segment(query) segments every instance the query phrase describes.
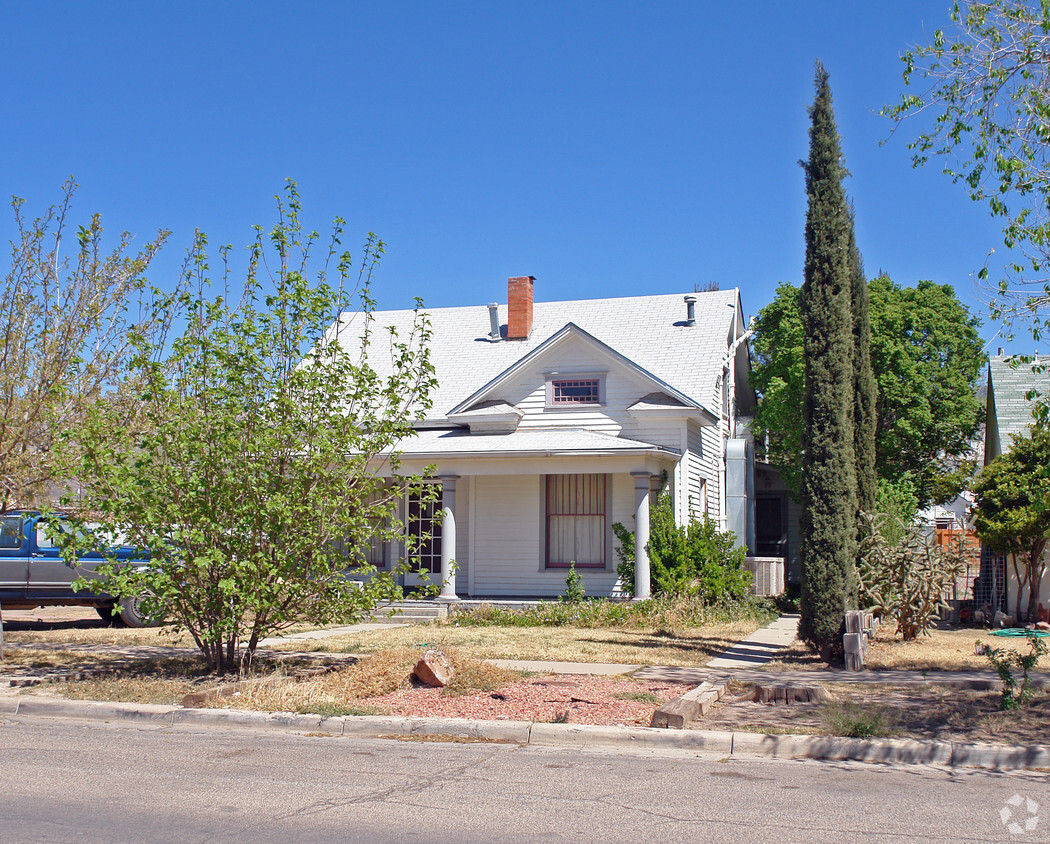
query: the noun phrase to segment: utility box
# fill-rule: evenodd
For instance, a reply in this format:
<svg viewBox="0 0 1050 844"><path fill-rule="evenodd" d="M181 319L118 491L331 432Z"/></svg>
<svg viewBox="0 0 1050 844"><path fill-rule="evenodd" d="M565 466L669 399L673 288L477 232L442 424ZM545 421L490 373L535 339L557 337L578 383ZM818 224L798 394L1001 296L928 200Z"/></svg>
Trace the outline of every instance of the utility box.
<svg viewBox="0 0 1050 844"><path fill-rule="evenodd" d="M745 557L745 568L753 574L753 580L751 594L756 596L773 597L781 595L785 588L785 578L784 559L780 557Z"/></svg>

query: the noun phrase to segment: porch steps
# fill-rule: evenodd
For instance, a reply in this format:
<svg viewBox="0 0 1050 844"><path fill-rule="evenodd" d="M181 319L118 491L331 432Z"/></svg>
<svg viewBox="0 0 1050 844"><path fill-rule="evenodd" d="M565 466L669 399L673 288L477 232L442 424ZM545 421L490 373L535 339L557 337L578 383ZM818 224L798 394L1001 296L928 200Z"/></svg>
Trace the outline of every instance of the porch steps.
<svg viewBox="0 0 1050 844"><path fill-rule="evenodd" d="M430 601L415 601L407 600L384 605L375 609L370 618L374 621L387 621L398 624L424 623L448 616L448 608L446 604Z"/></svg>

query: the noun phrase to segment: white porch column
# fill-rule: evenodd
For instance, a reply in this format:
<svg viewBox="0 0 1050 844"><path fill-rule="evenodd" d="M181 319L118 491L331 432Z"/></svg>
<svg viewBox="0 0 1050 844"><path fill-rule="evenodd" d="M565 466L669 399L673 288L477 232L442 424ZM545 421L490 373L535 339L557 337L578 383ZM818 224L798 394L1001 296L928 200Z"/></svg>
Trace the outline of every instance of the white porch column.
<svg viewBox="0 0 1050 844"><path fill-rule="evenodd" d="M640 600L651 597L650 572L650 564L647 548L649 541L649 502L651 482L651 472L631 472L635 482L636 503L635 518L635 573L634 600Z"/></svg>
<svg viewBox="0 0 1050 844"><path fill-rule="evenodd" d="M437 600L450 602L461 600L456 594L455 564L456 542L455 502L457 475L442 475L438 477L442 484L441 560L440 558L442 587Z"/></svg>

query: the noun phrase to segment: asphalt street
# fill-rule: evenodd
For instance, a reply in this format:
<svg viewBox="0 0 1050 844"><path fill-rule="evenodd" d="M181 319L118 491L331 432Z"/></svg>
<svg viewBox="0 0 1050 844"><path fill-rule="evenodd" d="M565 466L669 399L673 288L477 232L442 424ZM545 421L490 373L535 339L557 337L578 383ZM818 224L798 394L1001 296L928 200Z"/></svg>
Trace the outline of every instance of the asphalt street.
<svg viewBox="0 0 1050 844"><path fill-rule="evenodd" d="M728 760L678 752L605 752L497 744L458 744L194 728L147 727L18 716L0 719L0 842L211 842L678 841L717 842L983 841L1042 842L1050 840L1050 781L1044 772L1002 773L927 767L775 760Z"/></svg>

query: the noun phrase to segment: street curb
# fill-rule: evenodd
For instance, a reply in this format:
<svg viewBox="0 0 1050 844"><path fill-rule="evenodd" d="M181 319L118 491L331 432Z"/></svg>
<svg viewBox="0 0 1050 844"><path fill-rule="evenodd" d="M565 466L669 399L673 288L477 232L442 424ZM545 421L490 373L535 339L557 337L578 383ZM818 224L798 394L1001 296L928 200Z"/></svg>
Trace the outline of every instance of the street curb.
<svg viewBox="0 0 1050 844"><path fill-rule="evenodd" d="M131 722L171 727L196 726L257 729L371 738L452 737L526 745L629 750L671 750L718 753L725 756L828 760L889 764L922 764L997 770L1050 768L1050 745L1014 746L905 739L862 739L793 734L771 735L758 733L583 725L520 721L496 721L388 716L345 716L333 717L220 709L196 709L148 704L114 703L25 696L11 702L0 700L0 715Z"/></svg>
<svg viewBox="0 0 1050 844"><path fill-rule="evenodd" d="M904 764L929 764L952 765L952 743L928 740L866 739L791 734L787 735L772 735L748 732L734 732L733 737L733 755L751 755L778 758L805 758L835 761L853 761Z"/></svg>
<svg viewBox="0 0 1050 844"><path fill-rule="evenodd" d="M706 751L728 755L732 752L733 733L692 730L686 731L644 727L621 727L563 724L534 722L530 733L529 744L553 746L645 749L672 749L692 751Z"/></svg>
<svg viewBox="0 0 1050 844"><path fill-rule="evenodd" d="M174 707L152 704L118 703L72 700L27 696L18 699L15 715L28 715L32 716L76 718L94 720L117 720L158 723L167 726L172 726Z"/></svg>

